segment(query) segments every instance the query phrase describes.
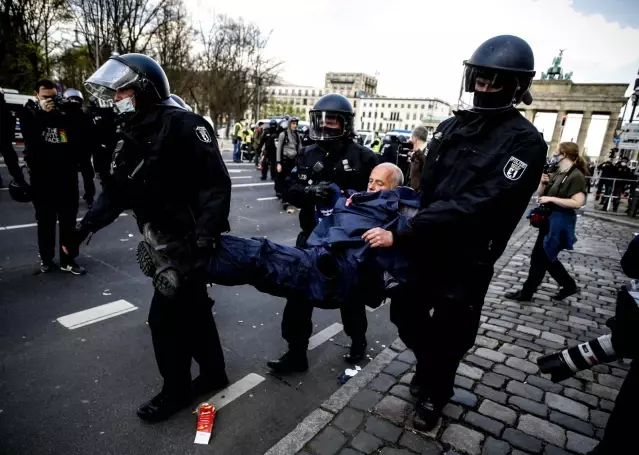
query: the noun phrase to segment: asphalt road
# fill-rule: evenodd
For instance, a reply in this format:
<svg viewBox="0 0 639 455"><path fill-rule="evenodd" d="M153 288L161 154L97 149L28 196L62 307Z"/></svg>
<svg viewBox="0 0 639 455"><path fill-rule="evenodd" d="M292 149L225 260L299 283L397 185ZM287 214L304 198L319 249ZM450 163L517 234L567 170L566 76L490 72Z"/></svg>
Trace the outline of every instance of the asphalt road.
<svg viewBox="0 0 639 455"><path fill-rule="evenodd" d="M342 358L350 341L337 324L341 322L338 311L315 310L313 322L318 346L309 352L310 372L280 379L268 373L265 359L276 358L287 348L279 333L284 300L257 292L252 287L210 287L209 292L216 302L213 309L224 348L228 374L233 386L214 401L219 403L233 399L219 411L209 446L194 445L196 417L187 409L163 424L146 424L135 416L136 405L156 394L162 382L156 368L148 327L145 323L152 293L151 282L140 273L133 251L140 238L133 216L123 216L95 236L78 259L90 272L82 278L63 274L36 275L38 261L33 206L13 202L6 191L0 191L0 454L204 454L247 455L264 453L339 387L337 377L347 367ZM263 236L280 243L293 244L298 231L297 214L282 212L271 185L264 185L252 165L227 164L235 186L232 192L231 226L234 236ZM371 359L398 336L389 320L387 304L372 312L368 312L368 339ZM71 330L57 319L120 300L131 310ZM5 185L9 180L6 168L0 166ZM81 201L80 215L87 210ZM230 153L224 152L224 159L230 161Z"/></svg>

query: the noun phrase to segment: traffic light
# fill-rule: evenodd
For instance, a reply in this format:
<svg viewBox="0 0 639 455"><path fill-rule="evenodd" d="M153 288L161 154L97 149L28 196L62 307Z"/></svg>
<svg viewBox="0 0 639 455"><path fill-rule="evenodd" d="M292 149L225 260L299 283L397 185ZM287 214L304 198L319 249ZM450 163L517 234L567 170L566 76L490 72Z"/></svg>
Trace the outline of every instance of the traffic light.
<svg viewBox="0 0 639 455"><path fill-rule="evenodd" d="M566 115L563 115L562 118L561 126L563 127L565 124L567 117Z"/></svg>

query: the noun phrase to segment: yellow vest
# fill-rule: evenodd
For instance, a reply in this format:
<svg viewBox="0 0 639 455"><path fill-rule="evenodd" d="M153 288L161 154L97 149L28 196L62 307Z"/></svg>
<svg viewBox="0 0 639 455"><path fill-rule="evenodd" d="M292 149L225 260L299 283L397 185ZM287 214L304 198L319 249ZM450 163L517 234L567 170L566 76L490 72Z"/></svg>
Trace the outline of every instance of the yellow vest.
<svg viewBox="0 0 639 455"><path fill-rule="evenodd" d="M373 152L376 153L380 153L381 148L382 144L382 140L381 138L377 138L373 140L372 147L371 147ZM377 144L374 143L377 141Z"/></svg>
<svg viewBox="0 0 639 455"><path fill-rule="evenodd" d="M241 131L242 137L242 142L245 144L250 144L252 141L253 135L253 131L249 129ZM244 134L247 133L249 134Z"/></svg>

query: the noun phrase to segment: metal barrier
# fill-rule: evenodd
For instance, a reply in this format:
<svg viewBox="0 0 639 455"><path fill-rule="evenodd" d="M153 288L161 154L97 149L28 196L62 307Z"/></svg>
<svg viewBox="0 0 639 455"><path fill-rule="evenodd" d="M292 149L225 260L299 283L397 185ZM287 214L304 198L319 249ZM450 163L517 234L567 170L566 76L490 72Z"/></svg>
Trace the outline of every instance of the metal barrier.
<svg viewBox="0 0 639 455"><path fill-rule="evenodd" d="M593 187L596 189L596 197L595 202L602 198L606 213L612 209L616 212L622 200L628 201L629 208L628 215L635 217L637 210L637 179L602 178L598 176L585 177L589 180L589 195ZM624 196L627 190L629 196Z"/></svg>

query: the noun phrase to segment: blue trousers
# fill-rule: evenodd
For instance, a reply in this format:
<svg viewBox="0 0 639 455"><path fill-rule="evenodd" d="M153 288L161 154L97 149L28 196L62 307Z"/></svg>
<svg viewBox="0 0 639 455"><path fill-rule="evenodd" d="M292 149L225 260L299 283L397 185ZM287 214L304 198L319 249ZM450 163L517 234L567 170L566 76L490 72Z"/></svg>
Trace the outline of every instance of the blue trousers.
<svg viewBox="0 0 639 455"><path fill-rule="evenodd" d="M233 156L233 160L236 161L240 161L241 159L241 141L237 140L234 144Z"/></svg>

